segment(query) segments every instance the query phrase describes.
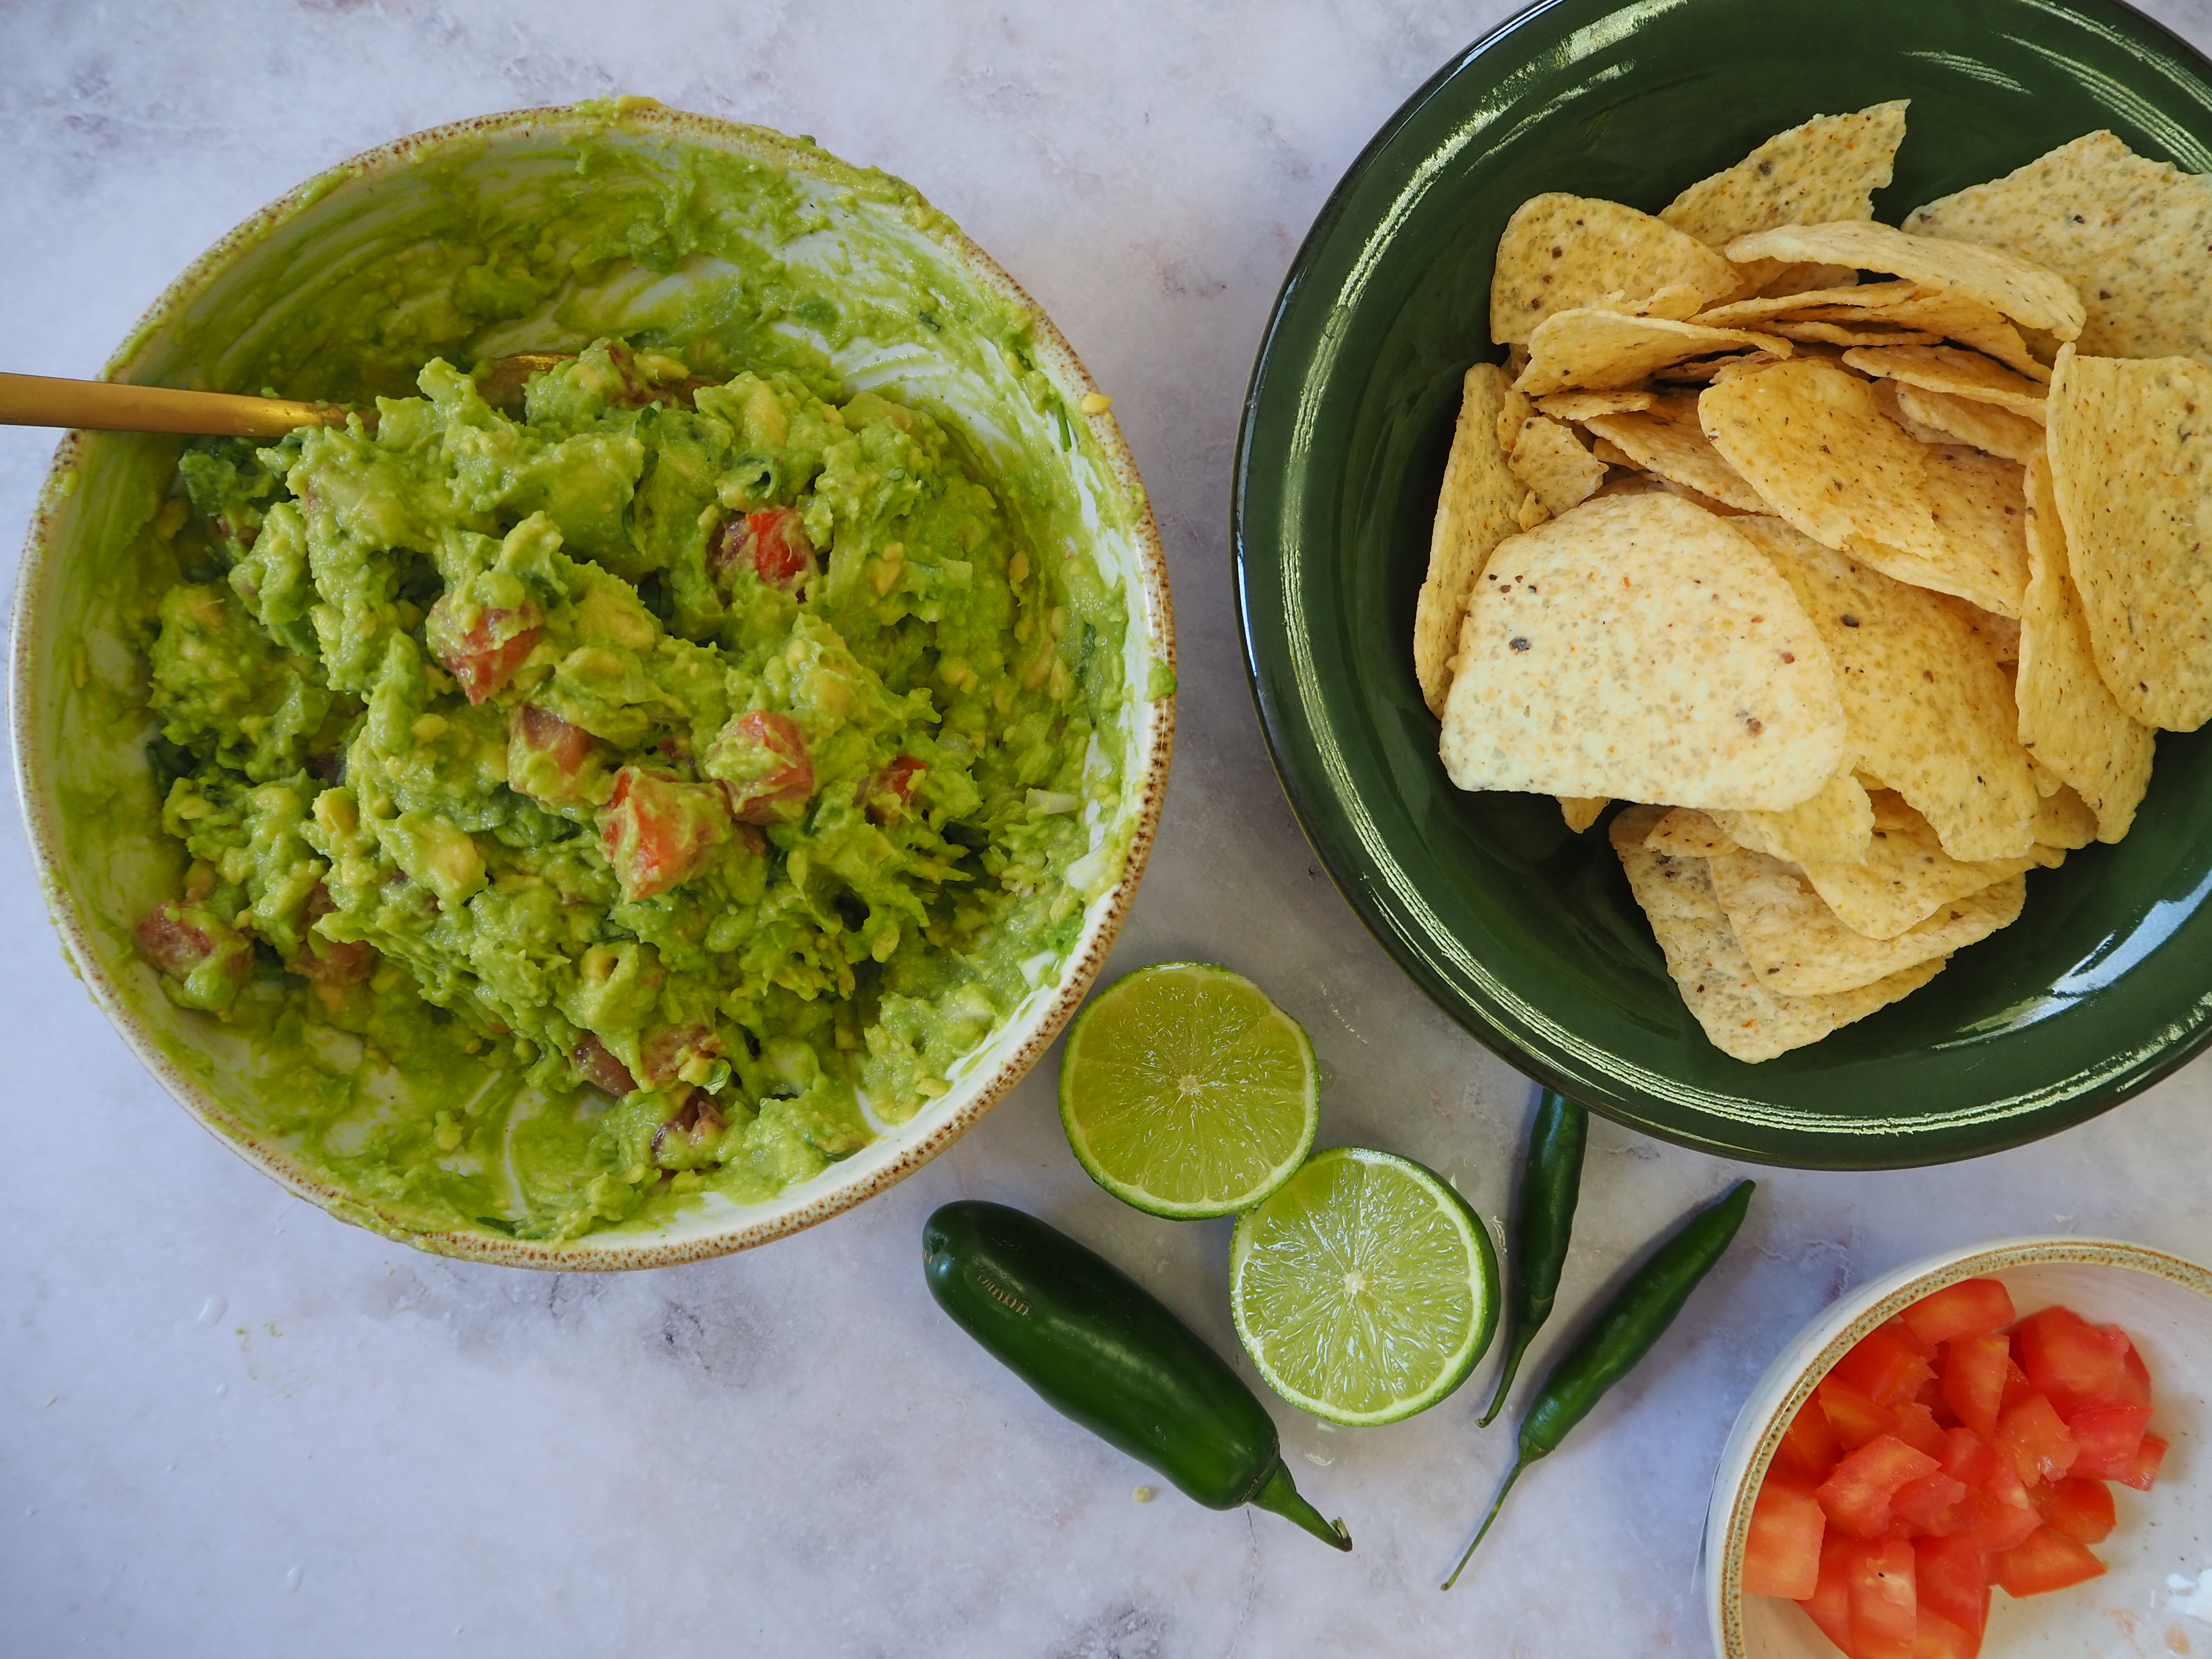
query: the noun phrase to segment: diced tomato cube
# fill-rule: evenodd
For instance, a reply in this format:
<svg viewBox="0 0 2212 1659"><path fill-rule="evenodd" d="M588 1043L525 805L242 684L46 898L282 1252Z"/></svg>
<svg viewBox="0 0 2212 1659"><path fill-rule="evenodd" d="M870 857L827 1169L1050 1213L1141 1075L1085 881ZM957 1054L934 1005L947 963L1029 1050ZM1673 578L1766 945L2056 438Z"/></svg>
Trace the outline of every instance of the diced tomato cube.
<svg viewBox="0 0 2212 1659"><path fill-rule="evenodd" d="M718 1035L702 1025L689 1024L659 1027L647 1034L641 1046L641 1070L647 1087L657 1088L676 1079L684 1066L696 1058L712 1060L722 1052Z"/></svg>
<svg viewBox="0 0 2212 1659"><path fill-rule="evenodd" d="M2012 1461L2002 1455L1992 1456L1989 1477L1980 1487L1971 1488L1961 1509L1963 1522L1953 1535L1965 1538L1986 1553L2010 1548L2033 1533L2042 1523Z"/></svg>
<svg viewBox="0 0 2212 1659"><path fill-rule="evenodd" d="M1773 1465L1809 1478L1813 1485L1825 1479L1842 1455L1842 1448L1817 1400L1808 1400L1796 1414L1777 1449Z"/></svg>
<svg viewBox="0 0 2212 1659"><path fill-rule="evenodd" d="M313 923L335 912L337 908L324 884L319 882L310 892L304 911L307 926L302 931L301 950L285 964L292 970L320 985L339 987L362 983L374 973L380 957L377 950L367 942L331 939L313 927Z"/></svg>
<svg viewBox="0 0 2212 1659"><path fill-rule="evenodd" d="M2110 1489L2101 1480L2068 1477L2050 1485L2029 1489L2029 1498L2047 1527L2075 1541L2089 1546L2101 1541L2113 1531L2117 1518L2115 1504Z"/></svg>
<svg viewBox="0 0 2212 1659"><path fill-rule="evenodd" d="M1923 1342L1932 1345L1999 1332L2014 1322L2015 1314L2011 1296L2002 1283L1993 1279L1979 1278L1962 1281L1929 1294L1901 1312L1900 1320Z"/></svg>
<svg viewBox="0 0 2212 1659"><path fill-rule="evenodd" d="M449 592L435 603L426 623L425 636L441 665L453 676L472 704L480 704L503 687L530 653L542 634L544 617L537 605L526 601L515 608L477 606Z"/></svg>
<svg viewBox="0 0 2212 1659"><path fill-rule="evenodd" d="M1819 1580L1821 1546L1826 1528L1826 1516L1810 1488L1771 1471L1760 1487L1747 1530L1742 1574L1742 1593L1806 1599L1814 1595Z"/></svg>
<svg viewBox="0 0 2212 1659"><path fill-rule="evenodd" d="M1847 1653L1853 1651L1850 1607L1851 1575L1856 1551L1863 1546L1829 1530L1820 1550L1819 1580L1814 1595L1798 1601L1816 1626L1837 1647Z"/></svg>
<svg viewBox="0 0 2212 1659"><path fill-rule="evenodd" d="M1877 1405L1888 1407L1912 1398L1933 1371L1929 1361L1930 1350L1902 1323L1893 1320L1876 1328L1838 1361L1829 1375L1859 1391Z"/></svg>
<svg viewBox="0 0 2212 1659"><path fill-rule="evenodd" d="M1893 1407L1899 1425L1893 1431L1899 1439L1931 1456L1940 1459L1944 1450L1944 1430L1938 1425L1929 1407L1916 1401L1905 1401Z"/></svg>
<svg viewBox="0 0 2212 1659"><path fill-rule="evenodd" d="M1987 1441L1971 1430L1961 1426L1946 1431L1942 1464L1943 1471L1972 1487L1985 1486L1996 1467L1996 1455Z"/></svg>
<svg viewBox="0 0 2212 1659"><path fill-rule="evenodd" d="M1923 1538L1915 1541L1917 1601L1923 1613L1934 1613L1978 1638L1984 1631L1989 1582L1986 1556L1967 1539L1954 1538Z"/></svg>
<svg viewBox="0 0 2212 1659"><path fill-rule="evenodd" d="M2146 1492L2153 1489L2168 1443L2160 1437L2145 1434L2136 1455L2121 1472L2111 1477L2119 1484Z"/></svg>
<svg viewBox="0 0 2212 1659"><path fill-rule="evenodd" d="M514 728L530 749L550 756L562 773L573 775L579 770L590 750L592 741L589 732L534 703L519 704L513 720Z"/></svg>
<svg viewBox="0 0 2212 1659"><path fill-rule="evenodd" d="M2151 1385L2147 1368L2132 1342L2118 1327L2100 1328L2118 1336L2124 1347L2122 1357L2124 1382L2121 1404L2146 1407L2151 1405Z"/></svg>
<svg viewBox="0 0 2212 1659"><path fill-rule="evenodd" d="M2060 1418L2069 1418L2080 1411L2100 1406L2149 1403L2135 1398L2124 1359L2133 1346L2117 1329L2092 1328L2069 1310L2052 1306L2021 1320L2012 1334L2020 1364L2036 1389L2046 1396Z"/></svg>
<svg viewBox="0 0 2212 1659"><path fill-rule="evenodd" d="M2001 1455L2010 1455L2025 1485L2058 1480L2069 1472L2078 1455L2077 1444L2050 1400L2039 1394L2034 1394L2007 1410L2001 1419L1994 1443Z"/></svg>
<svg viewBox="0 0 2212 1659"><path fill-rule="evenodd" d="M1882 1435L1847 1455L1816 1491L1816 1496L1830 1520L1844 1532L1856 1538L1870 1540L1881 1538L1891 1524L1891 1496L1905 1485L1937 1471L1938 1460L1910 1446L1891 1435Z"/></svg>
<svg viewBox="0 0 2212 1659"><path fill-rule="evenodd" d="M701 872L731 826L722 790L714 785L686 783L670 774L626 765L617 775L609 803L600 819L605 852L626 898L635 902L672 890Z"/></svg>
<svg viewBox="0 0 2212 1659"><path fill-rule="evenodd" d="M860 786L856 793L856 804L865 808L868 818L878 823L893 823L902 817L914 793L927 769L923 762L902 754Z"/></svg>
<svg viewBox="0 0 2212 1659"><path fill-rule="evenodd" d="M227 1014L252 968L253 942L204 904L172 902L160 905L136 927L133 937L141 953L180 988L170 993L185 1006Z"/></svg>
<svg viewBox="0 0 2212 1659"><path fill-rule="evenodd" d="M2011 1360L2009 1341L2002 1334L1958 1339L1943 1345L1940 1372L1944 1399L1961 1424L1985 1439L1994 1437Z"/></svg>
<svg viewBox="0 0 2212 1659"><path fill-rule="evenodd" d="M1848 1452L1883 1434L1893 1432L1897 1425L1896 1413L1875 1403L1850 1384L1831 1375L1818 1386L1815 1395L1839 1443Z"/></svg>
<svg viewBox="0 0 2212 1659"><path fill-rule="evenodd" d="M1905 1540L1855 1542L1845 1561L1850 1593L1851 1630L1854 1650L1863 1655L1875 1650L1874 1643L1908 1644L1912 1640L1917 1614L1916 1564L1912 1545Z"/></svg>
<svg viewBox="0 0 2212 1659"><path fill-rule="evenodd" d="M2153 1412L2148 1406L2095 1407L2075 1413L2067 1424L2080 1449L2073 1473L2106 1480L2113 1477L2105 1470L2125 1467L2138 1449Z"/></svg>
<svg viewBox="0 0 2212 1659"><path fill-rule="evenodd" d="M1981 1637L1923 1606L1919 1607L1914 1637L1908 1650L1911 1659L1975 1659L1981 1648Z"/></svg>
<svg viewBox="0 0 2212 1659"><path fill-rule="evenodd" d="M1951 1533L1962 1521L1957 1511L1970 1490L1965 1483L1939 1470L1905 1484L1891 1498L1892 1523L1910 1528L1914 1535Z"/></svg>
<svg viewBox="0 0 2212 1659"><path fill-rule="evenodd" d="M634 1091L637 1085L627 1066L592 1032L586 1031L571 1051L571 1063L585 1084L618 1098Z"/></svg>
<svg viewBox="0 0 2212 1659"><path fill-rule="evenodd" d="M763 584L791 592L799 586L817 571L817 552L805 528L803 514L794 508L764 508L729 521L722 530L713 559L714 573L726 580L730 572L749 564Z"/></svg>
<svg viewBox="0 0 2212 1659"><path fill-rule="evenodd" d="M2015 1598L2062 1589L2105 1573L2106 1565L2085 1546L2045 1526L2016 1546L1996 1555L1990 1565L1996 1583Z"/></svg>
<svg viewBox="0 0 2212 1659"><path fill-rule="evenodd" d="M710 744L703 767L727 792L732 814L740 822L764 825L798 820L816 787L814 769L801 729L789 716L772 711L755 710L736 716Z"/></svg>

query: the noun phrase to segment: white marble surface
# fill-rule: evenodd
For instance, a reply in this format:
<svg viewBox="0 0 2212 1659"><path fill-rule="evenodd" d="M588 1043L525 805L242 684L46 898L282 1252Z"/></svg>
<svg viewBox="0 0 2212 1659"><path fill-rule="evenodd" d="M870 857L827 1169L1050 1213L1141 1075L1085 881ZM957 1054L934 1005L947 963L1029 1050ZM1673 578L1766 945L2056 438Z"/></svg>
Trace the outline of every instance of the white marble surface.
<svg viewBox="0 0 2212 1659"><path fill-rule="evenodd" d="M1695 1557L1709 1470L1742 1395L1788 1334L1843 1285L1942 1245L2034 1230L2112 1233L2212 1259L2203 1153L2212 1061L2059 1140L1969 1164L1874 1177L1771 1173L1741 1243L1646 1366L1523 1485L1477 1568L1449 1597L1435 1589L1510 1453L1505 1430L1474 1431L1487 1376L1408 1425L1340 1433L1278 1410L1301 1485L1359 1541L1338 1559L1273 1517L1131 1498L1149 1474L1053 1414L938 1314L919 1281L920 1221L947 1197L984 1194L1039 1211L1125 1263L1229 1352L1224 1225L1152 1222L1092 1188L1065 1151L1045 1067L937 1164L856 1213L761 1252L678 1270L605 1279L453 1267L342 1225L284 1194L198 1130L130 1059L60 963L12 811L0 819L0 1039L9 1057L0 1200L0 1650L9 1654L891 1654L1148 1659L1305 1654L1626 1655L1705 1650ZM1251 973L1307 1024L1328 1070L1323 1139L1395 1148L1454 1174L1487 1215L1501 1212L1530 1090L1405 982L1316 867L1269 771L1237 653L1226 538L1228 466L1250 356L1283 269L1328 191L1377 125L1447 57L1504 14L1501 0L1133 0L1122 5L355 3L0 6L0 365L89 374L169 277L229 225L303 176L371 143L453 117L622 90L794 130L915 181L1030 286L1111 392L1161 513L1182 630L1182 734L1163 839L1113 968L1200 955ZM1563 1307L1571 1316L1655 1231L1736 1173L1724 1164L1599 1127ZM50 439L0 431L0 541L25 522ZM2144 1640L2207 1648L2212 1624L2141 1608ZM2154 8L2197 42L2212 41L2212 4Z"/></svg>

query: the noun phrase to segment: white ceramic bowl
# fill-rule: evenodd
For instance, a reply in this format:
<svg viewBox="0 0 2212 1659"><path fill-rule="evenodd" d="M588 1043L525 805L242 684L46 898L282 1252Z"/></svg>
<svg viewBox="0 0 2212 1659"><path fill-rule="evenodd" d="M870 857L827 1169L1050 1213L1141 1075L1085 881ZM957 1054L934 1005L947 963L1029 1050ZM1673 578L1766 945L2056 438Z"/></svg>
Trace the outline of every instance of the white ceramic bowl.
<svg viewBox="0 0 2212 1659"><path fill-rule="evenodd" d="M1718 1462L1701 1558L1715 1650L1726 1659L1835 1659L1838 1651L1793 1602L1741 1594L1742 1553L1753 1504L1784 1432L1832 1364L1869 1332L1929 1292L1968 1278L1995 1277L2005 1284L2022 1316L2051 1304L2067 1304L2095 1323L2118 1323L2133 1339L2153 1378L2155 1431L2171 1443L2157 1486L2148 1494L2116 1487L2118 1527L2095 1551L2108 1564L2106 1576L2067 1590L2021 1601L1995 1595L1983 1651L1990 1659L2037 1659L2212 1650L2212 1486L2194 1455L2208 1419L2208 1389L2212 1388L2212 1270L2131 1243L2073 1238L2027 1238L1978 1244L1919 1261L1856 1288L1826 1309L1777 1358L1744 1404Z"/></svg>
<svg viewBox="0 0 2212 1659"><path fill-rule="evenodd" d="M686 157L742 157L800 183L815 218L777 257L864 285L869 296L933 294L943 324L929 350L857 331L817 342L850 389L878 388L949 414L988 466L994 455L1048 456L1049 497L1030 516L1054 527L1061 556L1086 559L1125 605L1127 697L1119 724L1121 794L1092 821L1092 855L1080 861L1084 921L1075 945L952 1073L950 1090L906 1124L766 1203L744 1206L717 1195L556 1247L485 1231L416 1232L369 1197L334 1184L265 1112L290 1081L213 1018L175 1008L131 944L131 928L175 882L178 854L162 845L143 744L152 728L115 720L118 690L143 672L112 619L131 584L118 552L160 500L178 441L136 434L70 434L59 447L32 526L19 580L11 648L12 723L21 802L50 909L73 965L127 1042L181 1104L250 1162L330 1212L431 1250L516 1265L569 1269L634 1267L691 1260L763 1243L831 1216L896 1182L974 1124L1042 1054L1093 981L1130 902L1158 823L1173 736L1173 629L1164 559L1144 490L1115 420L1088 396L1098 389L1050 321L996 264L908 188L779 134L628 100L489 117L419 134L366 154L301 186L232 232L170 286L105 369L108 380L258 392L269 374L295 376L279 390L313 397L327 365L286 325L342 295L404 331L409 307L383 288L457 191L474 191L489 209L607 185L578 183L574 143L586 136L618 150L622 182L697 191ZM716 280L715 261L694 258L656 273L623 264L587 291L588 332L562 338L558 314L488 325L471 343L478 353L562 349L668 311L685 284Z"/></svg>

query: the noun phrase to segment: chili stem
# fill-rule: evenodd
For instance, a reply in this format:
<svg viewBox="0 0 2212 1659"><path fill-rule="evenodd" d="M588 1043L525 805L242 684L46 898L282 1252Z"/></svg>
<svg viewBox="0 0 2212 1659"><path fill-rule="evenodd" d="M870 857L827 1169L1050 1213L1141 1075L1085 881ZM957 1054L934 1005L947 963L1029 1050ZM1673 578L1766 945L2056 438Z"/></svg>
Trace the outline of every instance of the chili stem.
<svg viewBox="0 0 2212 1659"><path fill-rule="evenodd" d="M1249 1500L1252 1504L1282 1516L1332 1547L1347 1553L1352 1549L1352 1540L1341 1521L1328 1522L1297 1492L1287 1468L1279 1460L1267 1480Z"/></svg>
<svg viewBox="0 0 2212 1659"><path fill-rule="evenodd" d="M1499 1513L1507 1495L1530 1461L1524 1456L1516 1461L1508 1473L1474 1536L1457 1565L1440 1589L1447 1592L1452 1588Z"/></svg>

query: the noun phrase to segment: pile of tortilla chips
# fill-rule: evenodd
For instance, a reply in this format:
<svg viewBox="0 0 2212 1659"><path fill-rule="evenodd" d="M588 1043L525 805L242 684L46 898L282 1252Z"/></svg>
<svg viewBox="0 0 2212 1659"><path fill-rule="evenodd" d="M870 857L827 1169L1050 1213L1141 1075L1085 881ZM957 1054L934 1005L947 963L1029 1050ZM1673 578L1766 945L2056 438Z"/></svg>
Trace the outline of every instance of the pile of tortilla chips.
<svg viewBox="0 0 2212 1659"><path fill-rule="evenodd" d="M2004 178L1921 207L1898 229L1871 217L1905 129L1903 102L1807 121L1649 216L1610 202L1547 193L1522 205L1499 241L1491 326L1508 360L1468 369L1415 622L1415 668L1458 786L1552 793L1577 834L1619 799L1608 833L1688 1006L1717 1048L1751 1062L1811 1042L1927 983L1958 951L2019 918L2027 872L2127 832L2150 777L2154 727L2190 732L2212 718L2212 181L2136 155L2108 132L2090 133Z"/></svg>

